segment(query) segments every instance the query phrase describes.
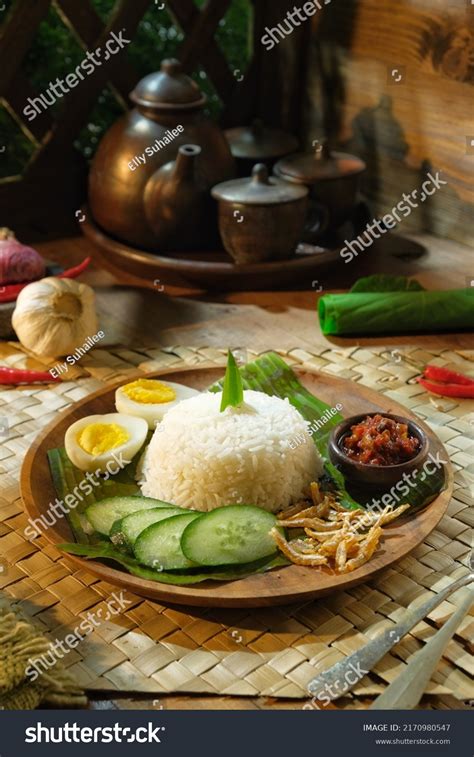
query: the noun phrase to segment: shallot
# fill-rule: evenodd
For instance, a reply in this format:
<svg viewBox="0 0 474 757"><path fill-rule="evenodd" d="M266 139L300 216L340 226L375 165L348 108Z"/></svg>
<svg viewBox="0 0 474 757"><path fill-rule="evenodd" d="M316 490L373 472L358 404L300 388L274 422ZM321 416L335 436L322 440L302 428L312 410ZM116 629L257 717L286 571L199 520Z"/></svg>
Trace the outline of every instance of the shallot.
<svg viewBox="0 0 474 757"><path fill-rule="evenodd" d="M39 253L34 249L23 244L16 239L14 234L9 229L0 228L0 285L23 282L29 282L43 277L45 272L45 262Z"/></svg>

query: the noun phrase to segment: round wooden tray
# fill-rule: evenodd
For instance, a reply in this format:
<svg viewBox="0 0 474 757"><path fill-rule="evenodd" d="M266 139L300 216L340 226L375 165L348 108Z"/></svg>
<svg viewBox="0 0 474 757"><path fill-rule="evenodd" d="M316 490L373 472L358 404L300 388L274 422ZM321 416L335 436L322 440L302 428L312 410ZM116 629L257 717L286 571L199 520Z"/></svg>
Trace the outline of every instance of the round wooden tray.
<svg viewBox="0 0 474 757"><path fill-rule="evenodd" d="M270 290L294 287L304 284L307 288L311 288L312 276L321 269L340 261L339 249L313 248L318 251L311 253L298 253L292 258L286 260L244 265L235 265L225 251L158 254L132 247L109 236L93 221L90 209L84 208L86 219L80 226L86 237L92 241L99 251L99 261L117 275L121 273L132 275L149 283L158 280L162 283L176 286L221 291Z"/></svg>
<svg viewBox="0 0 474 757"><path fill-rule="evenodd" d="M111 584L123 587L137 594L164 602L201 606L234 607L266 606L299 602L343 590L364 581L408 554L427 537L445 513L453 491L453 470L449 463L446 467L446 489L426 508L415 516L398 521L387 528L386 534L373 558L366 564L349 574L333 575L317 569L292 565L242 579L228 582L207 582L190 586L174 586L141 579L98 561L88 560L64 553L64 557L80 568L99 577ZM33 519L45 514L56 496L47 461L47 450L63 446L65 432L69 425L85 415L113 412L115 386L102 389L79 402L58 416L39 436L28 450L21 472L21 493L27 513ZM359 384L325 374L298 372L303 384L313 393L333 407L337 402L343 405L343 414L347 416L363 412L390 412L408 417L415 417L403 406ZM146 374L184 383L198 389L205 389L224 374L222 369L186 369L177 371ZM43 533L54 544L73 540L66 519L62 519ZM440 441L428 427L417 418L429 436L432 453L440 452L442 458L447 460L448 456Z"/></svg>

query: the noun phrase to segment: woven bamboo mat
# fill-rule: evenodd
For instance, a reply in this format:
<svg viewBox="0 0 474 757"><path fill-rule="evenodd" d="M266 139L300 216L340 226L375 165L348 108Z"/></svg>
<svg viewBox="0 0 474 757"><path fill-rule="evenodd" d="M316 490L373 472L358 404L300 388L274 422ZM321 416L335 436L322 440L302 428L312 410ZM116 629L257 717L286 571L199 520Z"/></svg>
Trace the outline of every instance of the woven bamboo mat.
<svg viewBox="0 0 474 757"><path fill-rule="evenodd" d="M108 690L114 692L183 693L304 698L307 680L365 643L399 616L400 610L413 601L420 602L466 572L474 519L472 506L474 402L429 397L417 384L408 382L416 372L379 349L354 348L322 350L315 354L296 349L285 356L288 362L362 383L404 404L430 424L446 446L457 471L455 492L446 514L436 530L412 554L370 582L323 599L285 607L244 610L206 609L166 606L127 593L128 607L110 621L103 622L62 660L79 684L90 690ZM76 570L42 537L31 544L21 535L26 522L19 493L19 471L24 454L39 430L67 406L109 382L127 379L133 372L190 365L225 365L225 350L174 348L133 351L129 349L95 350L68 372L68 381L51 388L4 389L0 394L0 588L54 640L63 638L89 613L97 614L116 588L81 570ZM467 617L448 646L428 689L435 707L457 706L474 698L472 645L474 640L474 621ZM447 600L397 645L356 688L345 704L356 708L366 697L377 694L401 671L408 657L421 647L455 608ZM473 370L474 352L444 352L438 356L408 347L403 353L420 362L454 366L463 371ZM0 346L1 362L20 367L39 367L14 344Z"/></svg>

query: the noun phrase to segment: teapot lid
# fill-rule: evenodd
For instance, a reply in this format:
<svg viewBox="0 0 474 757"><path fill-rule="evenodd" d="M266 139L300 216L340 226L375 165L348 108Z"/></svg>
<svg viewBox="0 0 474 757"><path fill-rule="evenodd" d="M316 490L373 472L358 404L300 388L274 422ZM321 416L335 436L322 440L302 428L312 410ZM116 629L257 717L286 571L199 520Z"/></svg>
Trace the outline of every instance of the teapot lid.
<svg viewBox="0 0 474 757"><path fill-rule="evenodd" d="M314 152L298 153L281 159L276 165L274 170L277 175L291 182L311 184L319 180L343 178L363 172L367 165L356 156L344 153L330 151L327 141L323 140L316 140L312 143L315 148Z"/></svg>
<svg viewBox="0 0 474 757"><path fill-rule="evenodd" d="M183 72L182 65L176 58L162 60L160 71L149 74L139 81L135 88L130 94L130 98L139 106L158 109L182 110L200 107L204 105L207 99L193 80Z"/></svg>
<svg viewBox="0 0 474 757"><path fill-rule="evenodd" d="M267 158L278 158L296 151L299 145L298 140L293 136L280 129L267 127L260 119L254 119L251 126L238 127L227 130L225 134L230 145L232 154L235 158L260 160Z"/></svg>
<svg viewBox="0 0 474 757"><path fill-rule="evenodd" d="M231 202L236 202L249 205L265 205L285 203L298 200L307 196L309 190L303 186L296 186L275 177L269 177L268 170L265 164L260 163L254 166L251 177L227 181L214 186L211 193L214 198Z"/></svg>

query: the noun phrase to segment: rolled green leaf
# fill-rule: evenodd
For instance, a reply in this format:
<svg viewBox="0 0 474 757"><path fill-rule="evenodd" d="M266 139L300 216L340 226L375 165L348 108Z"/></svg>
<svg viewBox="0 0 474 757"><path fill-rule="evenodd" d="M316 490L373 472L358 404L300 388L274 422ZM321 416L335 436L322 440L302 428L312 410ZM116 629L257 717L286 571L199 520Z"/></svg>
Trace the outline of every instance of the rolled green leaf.
<svg viewBox="0 0 474 757"><path fill-rule="evenodd" d="M343 294L328 294L319 299L318 310L322 332L326 335L336 335L359 334L363 335L380 334L397 334L409 332L439 332L451 330L474 329L474 288L457 290L429 291L357 292Z"/></svg>
<svg viewBox="0 0 474 757"><path fill-rule="evenodd" d="M382 292L405 291L425 291L425 288L415 279L410 279L404 276L396 276L388 274L375 274L370 276L358 279L351 288L349 292Z"/></svg>

